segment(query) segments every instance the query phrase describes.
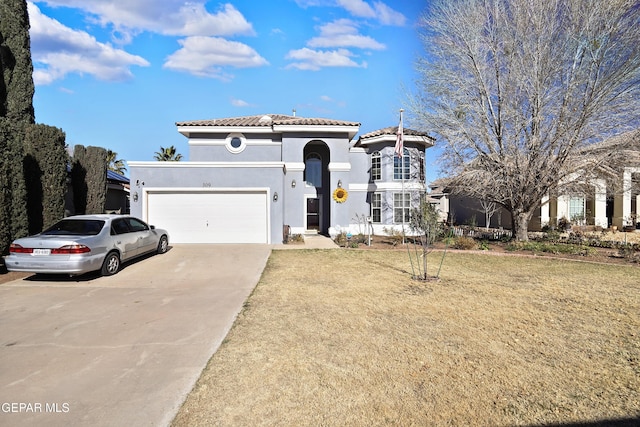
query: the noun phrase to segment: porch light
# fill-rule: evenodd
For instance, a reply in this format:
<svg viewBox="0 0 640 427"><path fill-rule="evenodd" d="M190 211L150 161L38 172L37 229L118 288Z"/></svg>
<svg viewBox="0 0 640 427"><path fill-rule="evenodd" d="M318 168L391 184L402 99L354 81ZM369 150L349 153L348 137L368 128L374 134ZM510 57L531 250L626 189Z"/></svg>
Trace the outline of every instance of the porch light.
<svg viewBox="0 0 640 427"><path fill-rule="evenodd" d="M278 194L276 191L273 196L273 201L276 202L277 202L278 198Z"/></svg>
<svg viewBox="0 0 640 427"><path fill-rule="evenodd" d="M294 180L296 179L292 180L291 185L292 188L295 188L296 186L296 180Z"/></svg>
<svg viewBox="0 0 640 427"><path fill-rule="evenodd" d="M340 179L337 184L338 187L341 188L342 188L342 182Z"/></svg>
<svg viewBox="0 0 640 427"><path fill-rule="evenodd" d="M138 194L139 193L135 192L133 194L133 201L136 202L138 201Z"/></svg>

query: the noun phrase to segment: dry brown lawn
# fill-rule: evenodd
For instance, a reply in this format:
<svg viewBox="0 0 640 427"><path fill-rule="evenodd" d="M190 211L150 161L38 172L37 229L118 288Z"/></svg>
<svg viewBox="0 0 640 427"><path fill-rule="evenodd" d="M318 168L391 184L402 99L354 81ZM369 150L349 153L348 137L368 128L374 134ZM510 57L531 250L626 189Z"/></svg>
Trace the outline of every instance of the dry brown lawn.
<svg viewBox="0 0 640 427"><path fill-rule="evenodd" d="M222 346L214 355L174 421L174 426L273 426L468 425L493 426L534 425L628 419L630 424L640 421L640 267L614 266L544 258L457 253L447 253L439 282L422 283L410 279L408 255L400 251L326 250L274 251L261 280ZM432 253L428 262L436 268L442 253Z"/></svg>

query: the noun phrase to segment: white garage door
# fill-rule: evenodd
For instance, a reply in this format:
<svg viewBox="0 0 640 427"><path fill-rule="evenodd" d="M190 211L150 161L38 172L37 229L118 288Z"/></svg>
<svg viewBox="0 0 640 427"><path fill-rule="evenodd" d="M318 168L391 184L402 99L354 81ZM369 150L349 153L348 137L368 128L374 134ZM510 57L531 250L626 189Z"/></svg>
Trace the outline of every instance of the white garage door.
<svg viewBox="0 0 640 427"><path fill-rule="evenodd" d="M147 194L147 218L149 223L167 230L173 243L269 243L268 235L269 231L267 194L266 190L246 191L156 191L150 190Z"/></svg>

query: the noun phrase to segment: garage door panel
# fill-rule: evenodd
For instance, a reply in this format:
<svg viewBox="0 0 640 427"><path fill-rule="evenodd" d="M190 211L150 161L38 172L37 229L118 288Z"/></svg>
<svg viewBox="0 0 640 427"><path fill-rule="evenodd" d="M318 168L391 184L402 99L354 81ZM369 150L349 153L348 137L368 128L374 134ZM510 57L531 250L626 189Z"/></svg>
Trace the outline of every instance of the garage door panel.
<svg viewBox="0 0 640 427"><path fill-rule="evenodd" d="M268 243L268 228L267 195L266 191L247 191L229 192L225 191L201 192L186 191L166 192L158 192L148 191L147 196L147 210L149 223L165 228L169 231L173 243Z"/></svg>

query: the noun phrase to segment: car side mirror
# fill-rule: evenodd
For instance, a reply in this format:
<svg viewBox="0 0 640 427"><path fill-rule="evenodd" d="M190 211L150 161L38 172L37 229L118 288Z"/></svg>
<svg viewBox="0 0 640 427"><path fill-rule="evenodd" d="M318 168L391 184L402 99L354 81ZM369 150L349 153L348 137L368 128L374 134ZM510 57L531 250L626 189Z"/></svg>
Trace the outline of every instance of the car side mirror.
<svg viewBox="0 0 640 427"><path fill-rule="evenodd" d="M155 228L155 226L153 225L151 225L149 226L151 230L154 230Z"/></svg>

